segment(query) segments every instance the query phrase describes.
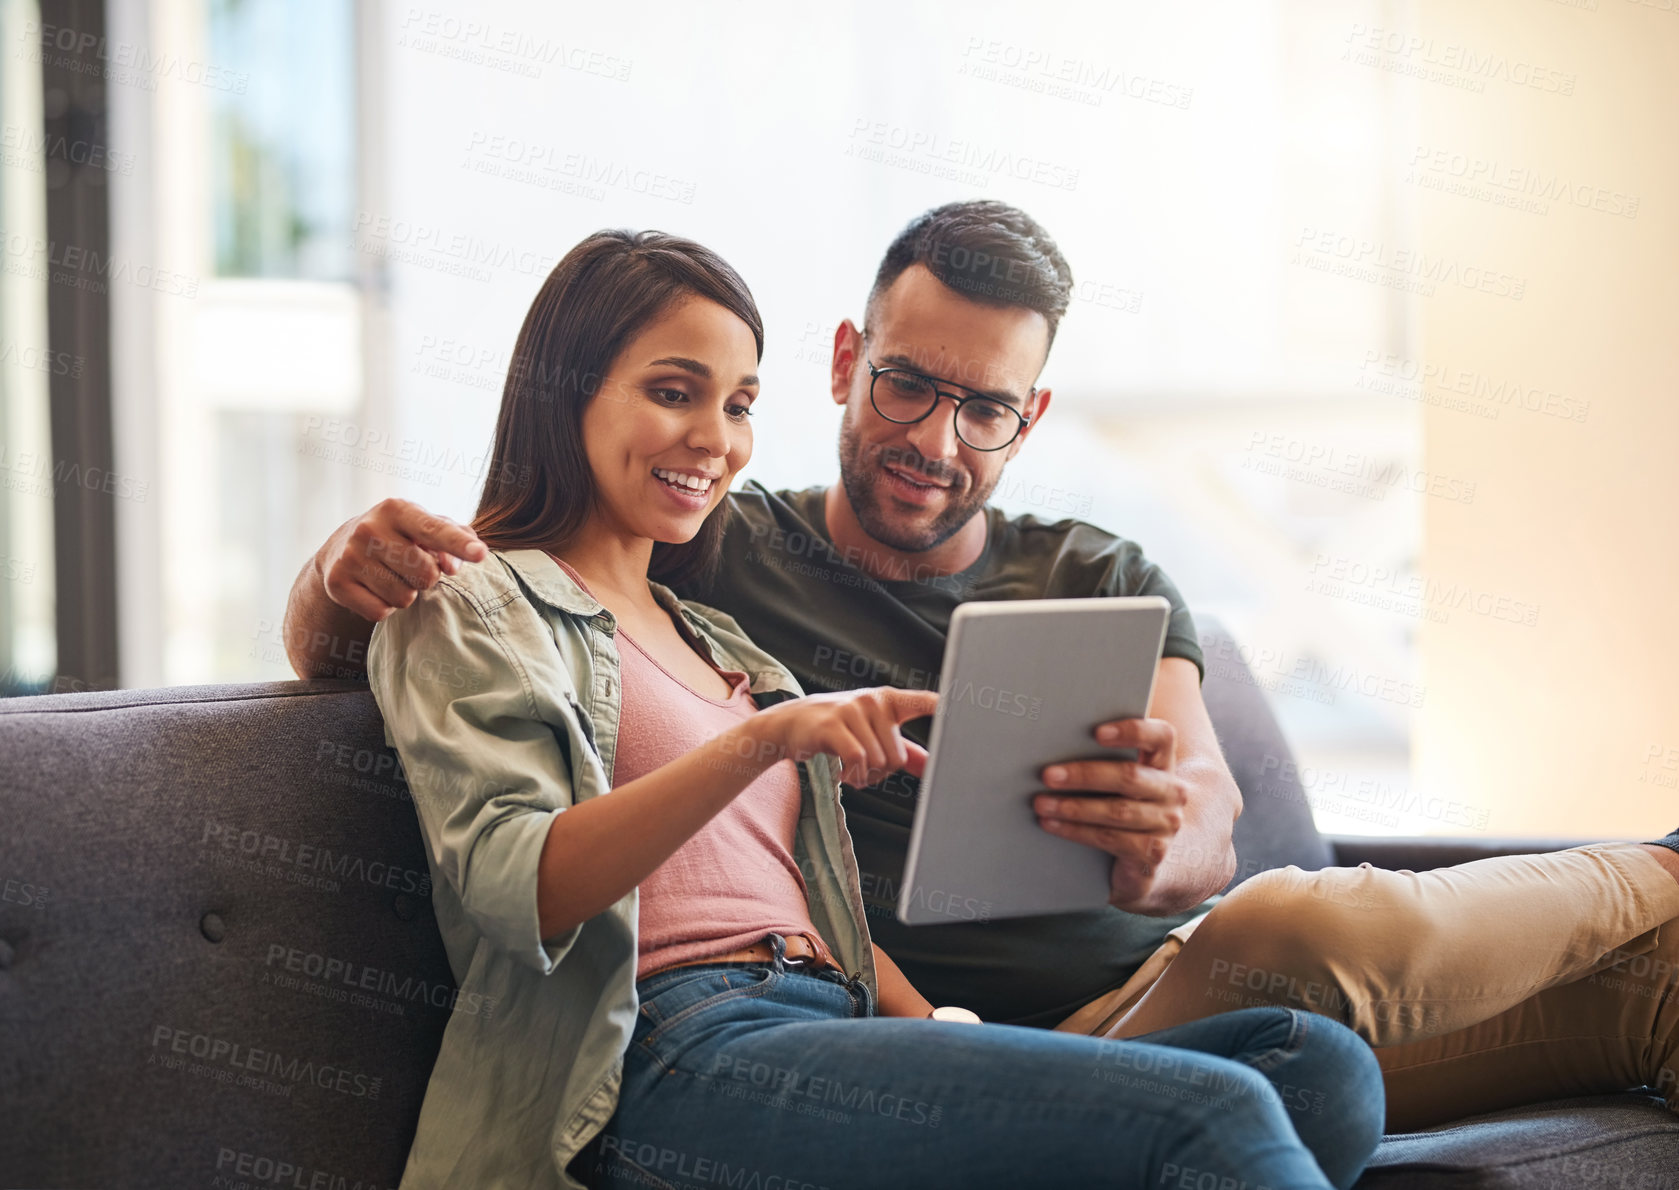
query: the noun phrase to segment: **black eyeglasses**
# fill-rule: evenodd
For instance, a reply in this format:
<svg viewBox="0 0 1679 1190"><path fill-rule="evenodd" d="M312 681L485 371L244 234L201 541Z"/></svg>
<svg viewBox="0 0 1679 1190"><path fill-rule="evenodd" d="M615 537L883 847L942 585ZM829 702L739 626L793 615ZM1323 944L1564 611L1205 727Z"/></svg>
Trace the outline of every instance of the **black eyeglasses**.
<svg viewBox="0 0 1679 1190"><path fill-rule="evenodd" d="M1030 418L1004 402L980 394L964 395L952 390L959 387L912 370L899 367L878 368L869 361L871 405L883 419L899 424L914 424L933 414L942 396L955 402L954 422L958 438L970 448L980 451L993 451L1009 446L1030 422Z"/></svg>

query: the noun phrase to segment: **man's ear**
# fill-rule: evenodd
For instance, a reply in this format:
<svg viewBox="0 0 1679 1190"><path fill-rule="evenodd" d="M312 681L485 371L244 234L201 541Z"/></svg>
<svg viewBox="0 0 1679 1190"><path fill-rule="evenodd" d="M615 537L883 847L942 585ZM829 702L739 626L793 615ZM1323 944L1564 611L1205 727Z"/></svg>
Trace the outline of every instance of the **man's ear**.
<svg viewBox="0 0 1679 1190"><path fill-rule="evenodd" d="M849 397L855 370L859 364L862 352L862 332L847 318L841 322L835 332L831 365L831 394L836 404L845 405Z"/></svg>
<svg viewBox="0 0 1679 1190"><path fill-rule="evenodd" d="M1033 430L1040 424L1048 409L1052 394L1050 389L1042 388L1037 391L1033 404L1034 408L1030 421L1009 447L1006 461L1012 461L1022 447Z"/></svg>

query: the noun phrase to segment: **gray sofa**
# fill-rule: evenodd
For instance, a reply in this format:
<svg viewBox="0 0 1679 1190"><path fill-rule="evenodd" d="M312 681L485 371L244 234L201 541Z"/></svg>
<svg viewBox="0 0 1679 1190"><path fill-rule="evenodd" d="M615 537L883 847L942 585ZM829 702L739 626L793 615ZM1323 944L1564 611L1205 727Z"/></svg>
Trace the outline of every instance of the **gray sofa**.
<svg viewBox="0 0 1679 1190"><path fill-rule="evenodd" d="M432 1063L449 1013L494 1010L492 1005L458 1003L431 909L421 836L366 686L344 682L293 682L27 697L0 703L0 1187L396 1187ZM1679 1121L1648 1095L1630 1093L1518 1110L1387 1141L1359 1186L1371 1189L1672 1187L1679 1168ZM1561 841L1326 840L1317 833L1274 717L1248 673L1226 659L1209 674L1204 693L1223 747L1249 804L1236 835L1242 876L1284 864L1372 863L1417 870L1485 855L1562 845ZM1226 635L1205 624L1209 656L1234 657Z"/></svg>

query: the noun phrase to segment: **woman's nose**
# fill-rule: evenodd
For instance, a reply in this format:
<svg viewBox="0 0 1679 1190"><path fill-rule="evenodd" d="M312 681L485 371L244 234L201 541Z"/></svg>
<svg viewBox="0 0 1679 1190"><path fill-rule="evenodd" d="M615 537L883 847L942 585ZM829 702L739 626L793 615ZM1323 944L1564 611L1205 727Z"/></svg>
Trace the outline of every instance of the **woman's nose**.
<svg viewBox="0 0 1679 1190"><path fill-rule="evenodd" d="M729 426L726 412L720 409L698 414L690 424L687 442L690 447L715 457L720 457L728 453L730 438Z"/></svg>

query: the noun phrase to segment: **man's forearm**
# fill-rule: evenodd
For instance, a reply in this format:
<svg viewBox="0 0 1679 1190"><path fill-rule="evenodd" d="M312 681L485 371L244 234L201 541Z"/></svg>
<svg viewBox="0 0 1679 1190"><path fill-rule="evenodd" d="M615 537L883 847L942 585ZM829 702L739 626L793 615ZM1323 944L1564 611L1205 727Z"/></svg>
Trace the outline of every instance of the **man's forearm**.
<svg viewBox="0 0 1679 1190"><path fill-rule="evenodd" d="M374 625L355 612L332 601L325 590L318 553L303 567L290 592L283 624L284 642L288 658L295 672L302 678L361 678L366 676L366 652Z"/></svg>
<svg viewBox="0 0 1679 1190"><path fill-rule="evenodd" d="M1177 772L1189 785L1186 804L1186 821L1172 843L1148 897L1140 904L1127 906L1128 911L1148 916L1168 916L1193 907L1222 890L1235 874L1237 861L1232 840L1233 824L1241 809L1241 794L1229 772L1220 764L1179 765Z"/></svg>
<svg viewBox="0 0 1679 1190"><path fill-rule="evenodd" d="M289 594L283 629L288 658L299 676L351 678L365 677L367 647L375 623L397 609L409 607L420 594L467 562L484 562L490 552L472 530L404 500L388 498L338 527L303 568Z"/></svg>

